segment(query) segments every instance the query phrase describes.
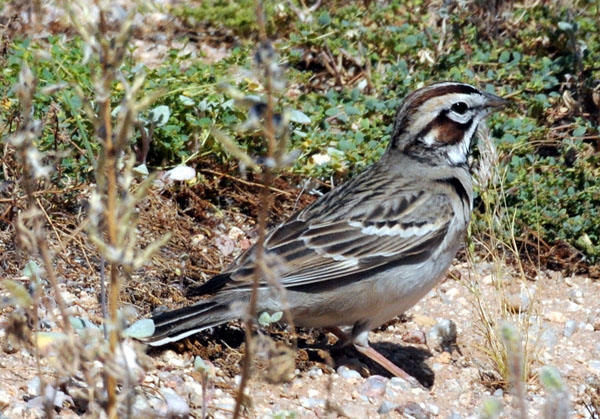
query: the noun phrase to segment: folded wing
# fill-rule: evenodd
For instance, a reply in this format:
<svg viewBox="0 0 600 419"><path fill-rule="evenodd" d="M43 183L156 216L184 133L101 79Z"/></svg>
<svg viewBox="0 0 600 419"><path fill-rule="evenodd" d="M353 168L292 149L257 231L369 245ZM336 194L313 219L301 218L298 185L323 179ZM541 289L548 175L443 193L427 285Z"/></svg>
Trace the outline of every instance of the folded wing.
<svg viewBox="0 0 600 419"><path fill-rule="evenodd" d="M454 214L449 198L443 193L425 192L416 187L411 189L404 186L389 200L382 202L377 191L354 195L357 202L346 202L341 206L336 201L337 211L331 211L314 205L299 213L272 232L265 242L265 259L283 287L300 291L330 289L364 279L368 273L389 268L391 264L415 264L430 257L437 250L444 239ZM212 293L216 291L235 290L246 291L251 288L253 273L255 269L253 248L225 272L197 289L194 294ZM260 288L270 285L265 278L261 278Z"/></svg>

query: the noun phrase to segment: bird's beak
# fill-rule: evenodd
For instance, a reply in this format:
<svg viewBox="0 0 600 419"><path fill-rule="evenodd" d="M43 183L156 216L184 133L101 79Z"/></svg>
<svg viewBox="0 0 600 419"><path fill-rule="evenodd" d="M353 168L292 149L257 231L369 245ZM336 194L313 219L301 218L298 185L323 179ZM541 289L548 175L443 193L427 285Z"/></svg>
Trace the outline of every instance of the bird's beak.
<svg viewBox="0 0 600 419"><path fill-rule="evenodd" d="M484 92L484 95L486 99L485 106L485 107L492 108L499 108L507 106L511 103L511 101L507 99L505 99L490 93Z"/></svg>

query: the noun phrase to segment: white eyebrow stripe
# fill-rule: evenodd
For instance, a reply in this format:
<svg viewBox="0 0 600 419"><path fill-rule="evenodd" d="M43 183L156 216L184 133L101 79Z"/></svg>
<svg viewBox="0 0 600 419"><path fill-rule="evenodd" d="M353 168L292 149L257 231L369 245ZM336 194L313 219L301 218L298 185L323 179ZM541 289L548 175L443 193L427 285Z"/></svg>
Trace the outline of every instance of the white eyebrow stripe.
<svg viewBox="0 0 600 419"><path fill-rule="evenodd" d="M481 106L485 103L485 97L480 94L449 93L441 96L432 97L424 102L413 114L412 120L409 125L411 134L416 135L420 132L432 121L437 117L442 110L447 109L453 104L459 102L465 102L471 108L475 108Z"/></svg>

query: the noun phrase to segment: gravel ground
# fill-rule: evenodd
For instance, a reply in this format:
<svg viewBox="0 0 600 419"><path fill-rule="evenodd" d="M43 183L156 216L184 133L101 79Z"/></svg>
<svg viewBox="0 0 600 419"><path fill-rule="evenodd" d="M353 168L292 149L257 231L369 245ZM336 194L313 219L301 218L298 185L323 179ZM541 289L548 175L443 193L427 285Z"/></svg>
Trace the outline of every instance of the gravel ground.
<svg viewBox="0 0 600 419"><path fill-rule="evenodd" d="M352 352L334 356L335 370L318 361L301 362L290 382L273 384L265 381L265 369L258 366L247 389L249 401L248 417L287 417L293 413L298 417L323 417L328 415L357 418L382 416L426 418L430 417L461 418L477 417L485 399L492 397L504 404L502 417L514 417L513 396L493 383L497 376L482 348L484 342L480 333L481 323L474 308L474 296L465 286L466 278L478 277L482 298L491 302L498 294L490 274L492 267L482 262L475 276L465 263L453 267L454 277L459 273L463 280L448 279L406 314L402 321L394 321L370 335L373 345L403 367L418 359L416 371L410 371L422 381L433 378L433 386L428 388L390 377ZM529 300L524 302L541 315L531 315L530 337L537 340L532 368L535 373L541 365L554 365L560 373L570 398L570 417L587 418L598 412L592 402L600 376L600 284L579 276L564 278L556 272L550 272L524 284ZM133 417L166 416L183 417L187 414L200 418L203 400L200 376L194 369L194 358L191 352L171 348L152 352L145 360L147 370L141 375L133 410ZM0 409L5 417L42 417L36 362L30 348L7 348L4 328L0 333L3 349L0 353ZM239 349L231 348L213 356L214 374L205 394L207 411L212 418L230 417L234 406L235 390L240 380L237 363L222 364L223 358L231 358L231 351L239 354ZM553 401L534 377L526 385L526 405L530 417L541 417L545 404ZM74 312L83 315L98 311L97 299L83 291L76 294L66 288L66 301L76 302ZM57 410L60 417L78 417L68 385ZM42 370L52 377L50 361L42 360ZM9 309L0 314L0 321L6 324ZM453 323L456 327L456 343L450 330Z"/></svg>

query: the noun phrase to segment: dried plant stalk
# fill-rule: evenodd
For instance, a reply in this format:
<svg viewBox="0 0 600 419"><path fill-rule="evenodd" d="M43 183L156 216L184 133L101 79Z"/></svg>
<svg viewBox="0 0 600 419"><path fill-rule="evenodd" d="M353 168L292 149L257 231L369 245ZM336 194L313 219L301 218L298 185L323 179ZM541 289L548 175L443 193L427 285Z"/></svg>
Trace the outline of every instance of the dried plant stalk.
<svg viewBox="0 0 600 419"><path fill-rule="evenodd" d="M137 252L137 223L136 204L144 197L154 178L150 177L143 182L132 192L134 157L124 161L129 152L128 146L137 118L137 114L151 103L153 96L137 98L146 77L140 71L130 83L119 73L129 47L134 7L126 17L108 22L111 17L110 5L101 1L92 6L84 1L76 3L68 2L63 3L76 30L96 57L97 61L89 64L95 72L94 94L98 109L97 113L88 106L86 111L95 128L96 136L101 148L95 172L97 187L90 200L90 221L87 232L108 264L109 290L108 302L109 346L110 355L114 361L121 343L118 313L120 304L119 298L123 276L142 266L158 248L168 240L168 236ZM106 410L109 419L118 416L117 373L107 368L104 372L108 399ZM125 94L114 117L111 105L111 91L118 81L123 86ZM126 376L130 374L127 369Z"/></svg>
<svg viewBox="0 0 600 419"><path fill-rule="evenodd" d="M256 54L258 67L263 71L262 75L266 102L262 131L267 143L267 153L265 161L275 163L274 165L266 164L262 173L261 204L258 215L258 238L255 248L255 268L251 293L245 320L245 348L242 369L241 379L236 398L236 404L233 416L234 419L239 419L244 402L244 392L250 377L253 352L252 334L254 319L256 315L259 283L261 278L265 278L279 293L285 310L286 320L291 327L295 346L296 340L293 319L287 307L287 300L285 296L285 290L280 285L265 260L264 249L267 222L272 199L271 192L271 187L274 177L273 170L281 167L284 159L287 136L281 133L277 134L274 122L274 107L275 107L273 74L276 70L276 65L273 61L272 47L267 37L264 16L264 11L260 0L255 0L256 13L259 32L259 45Z"/></svg>

